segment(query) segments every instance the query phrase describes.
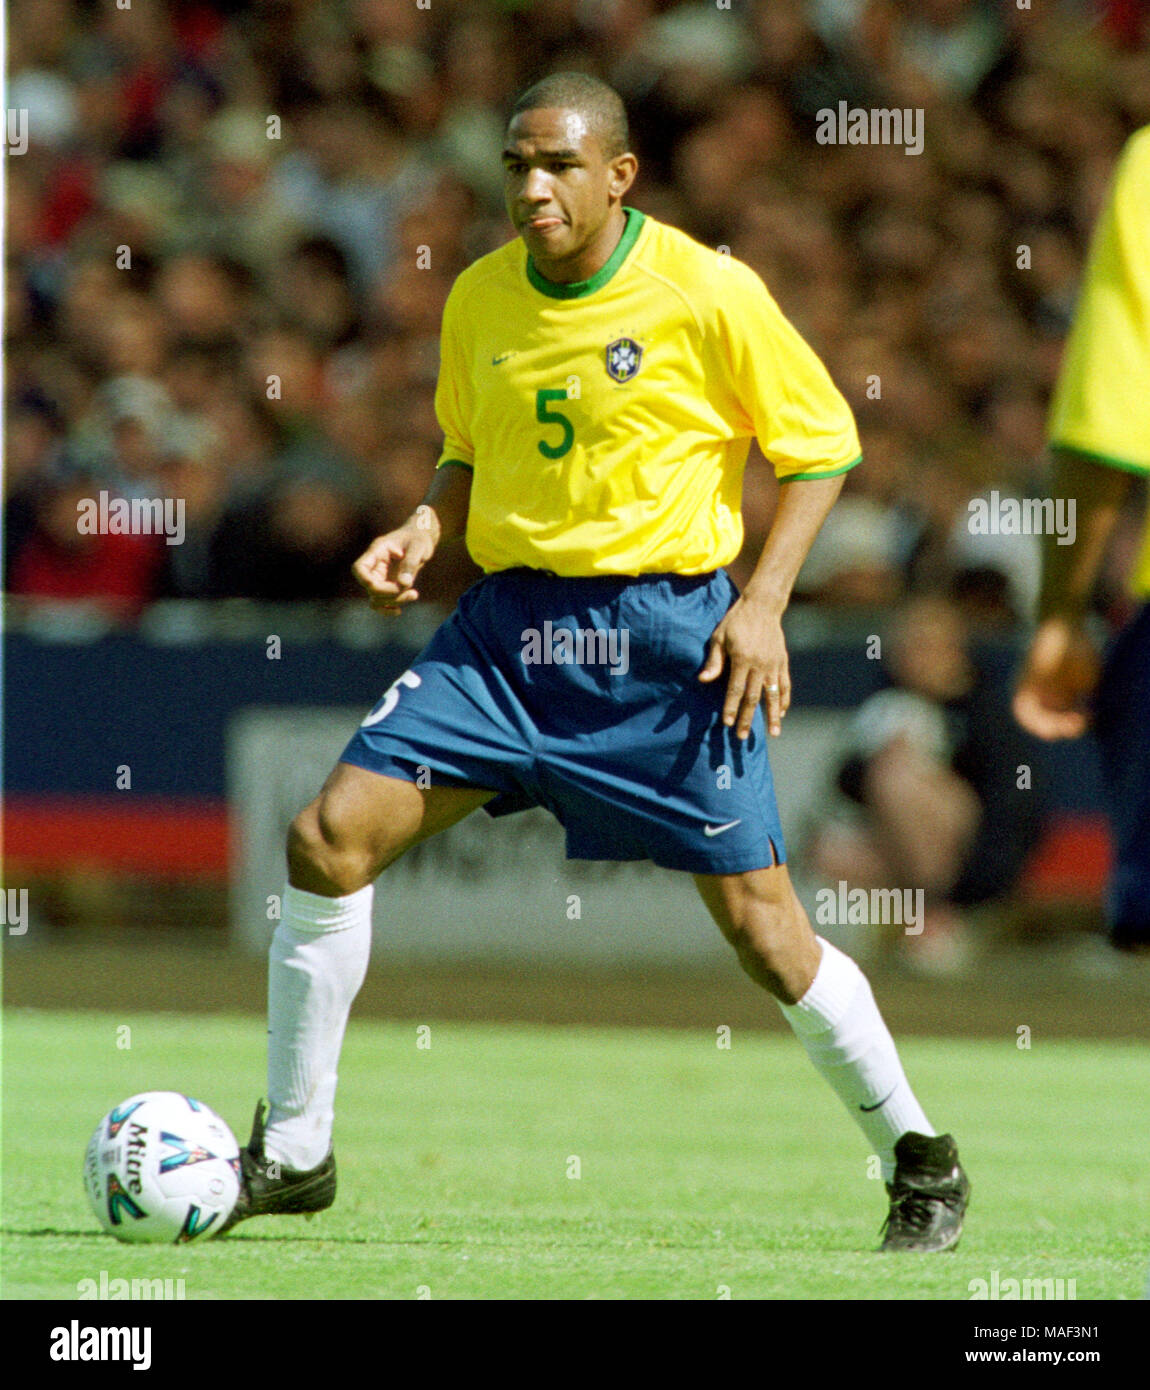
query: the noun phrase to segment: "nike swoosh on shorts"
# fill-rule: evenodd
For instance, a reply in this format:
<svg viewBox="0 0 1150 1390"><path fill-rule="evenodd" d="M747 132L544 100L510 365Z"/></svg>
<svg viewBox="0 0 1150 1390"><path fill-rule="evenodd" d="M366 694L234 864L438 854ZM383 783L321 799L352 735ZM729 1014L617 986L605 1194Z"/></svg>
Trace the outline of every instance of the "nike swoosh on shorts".
<svg viewBox="0 0 1150 1390"><path fill-rule="evenodd" d="M720 826L705 825L704 830L705 836L712 837L741 824L741 818Z"/></svg>

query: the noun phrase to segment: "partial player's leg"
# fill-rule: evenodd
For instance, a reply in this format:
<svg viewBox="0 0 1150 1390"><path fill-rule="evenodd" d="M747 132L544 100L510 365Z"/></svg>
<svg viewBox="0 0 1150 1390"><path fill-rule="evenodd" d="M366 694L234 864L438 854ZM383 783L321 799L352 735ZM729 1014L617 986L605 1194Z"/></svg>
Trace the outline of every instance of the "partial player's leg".
<svg viewBox="0 0 1150 1390"><path fill-rule="evenodd" d="M1114 842L1114 858L1104 903L1107 927L1111 943L1121 949L1150 951L1150 603L1118 636L1104 666L1095 702L1094 731L1100 754L1103 795Z"/></svg>
<svg viewBox="0 0 1150 1390"><path fill-rule="evenodd" d="M697 578L652 576L619 589L576 592L573 580L532 581L541 609L521 625L539 628L544 619L582 630L628 632L628 669L614 674L568 664L531 668L537 706L562 711L562 720L539 721L545 734L540 774L550 805L561 807L569 857L593 859L643 858L694 875L704 901L750 975L778 999L794 1030L878 1151L892 1192L892 1214L884 1248L941 1249L957 1241L966 1189L949 1139L936 1139L909 1086L865 978L851 959L816 938L790 884L760 711L745 742L722 724L723 690L697 680L710 636L735 599L732 582L721 573ZM934 1193L923 1199L924 1186L943 1181L950 1207L944 1214ZM605 693L613 718L602 719ZM943 1150L952 1155L942 1175Z"/></svg>
<svg viewBox="0 0 1150 1390"><path fill-rule="evenodd" d="M365 976L370 951L373 886L376 876L414 844L446 828L498 796L505 812L532 804L523 780L535 755L531 726L504 667L491 657L509 641L498 627L502 620L516 639L524 626L498 574L472 587L410 668L397 678L358 727L317 799L295 818L288 838L289 881L269 957L268 1121L265 1133L260 1111L243 1159L244 1184L235 1220L264 1212L319 1211L335 1198L335 1168L331 1144L338 1063L349 1010Z"/></svg>
<svg viewBox="0 0 1150 1390"><path fill-rule="evenodd" d="M378 874L411 846L452 825L490 799L492 792L472 788L427 787L339 762L316 799L295 818L288 836L289 883L284 895L282 919L273 938L269 967L269 1111L266 1150L293 1169L310 1169L326 1157L330 1144L338 1059L350 1007L363 982L370 954L373 886Z"/></svg>
<svg viewBox="0 0 1150 1390"><path fill-rule="evenodd" d="M772 994L816 1067L833 1087L879 1157L891 1200L883 1249L934 1251L953 1248L960 1236L969 1190L951 1135L936 1136L911 1089L864 974L850 957L814 934L783 864L737 874L696 876L695 881L706 906L751 978Z"/></svg>
<svg viewBox="0 0 1150 1390"><path fill-rule="evenodd" d="M339 1058L350 1009L365 977L371 946L373 883L378 874L414 844L449 827L488 801L494 792L472 788L419 786L340 762L318 796L293 822L288 841L289 881L269 954L268 1109L266 1124L259 1106L251 1139L244 1153L241 1199L225 1228L257 1214L314 1212L329 1206L335 1197L336 1173L331 1144Z"/></svg>
<svg viewBox="0 0 1150 1390"><path fill-rule="evenodd" d="M287 849L290 886L329 898L352 894L373 883L383 870L415 844L446 829L490 800L495 792L477 788L442 786L419 787L416 783L379 774L342 761L336 765L316 799L297 815L289 830Z"/></svg>

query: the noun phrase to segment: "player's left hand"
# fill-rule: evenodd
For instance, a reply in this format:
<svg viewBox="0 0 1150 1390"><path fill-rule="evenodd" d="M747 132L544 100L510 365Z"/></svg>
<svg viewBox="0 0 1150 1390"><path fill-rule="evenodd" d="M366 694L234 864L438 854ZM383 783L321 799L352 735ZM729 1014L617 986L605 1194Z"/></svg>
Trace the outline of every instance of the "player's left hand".
<svg viewBox="0 0 1150 1390"><path fill-rule="evenodd" d="M778 736L791 699L789 663L779 612L750 601L744 596L738 599L716 628L709 642L707 658L698 680L705 682L717 680L726 664L729 672L723 711L724 725L734 728L739 739L748 738L756 709L765 694L767 705L767 727L771 736Z"/></svg>
<svg viewBox="0 0 1150 1390"><path fill-rule="evenodd" d="M1078 738L1085 733L1091 722L1090 702L1099 681L1101 664L1093 643L1080 624L1058 617L1046 619L1039 627L1032 640L1016 685L1012 707L1016 721L1028 732L1047 741Z"/></svg>

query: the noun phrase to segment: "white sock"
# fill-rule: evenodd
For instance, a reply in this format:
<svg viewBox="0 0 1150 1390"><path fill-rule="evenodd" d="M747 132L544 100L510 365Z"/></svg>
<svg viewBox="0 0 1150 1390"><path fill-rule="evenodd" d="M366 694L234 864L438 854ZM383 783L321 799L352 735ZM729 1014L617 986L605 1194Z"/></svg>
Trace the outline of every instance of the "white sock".
<svg viewBox="0 0 1150 1390"><path fill-rule="evenodd" d="M796 1004L779 1006L818 1070L835 1090L880 1159L884 1180L890 1182L895 1170L894 1145L907 1130L930 1136L935 1134L908 1083L891 1036L877 1008L869 983L855 962L824 939L818 938L823 952L819 968L808 991Z"/></svg>
<svg viewBox="0 0 1150 1390"><path fill-rule="evenodd" d="M291 1169L308 1170L322 1162L330 1150L339 1057L351 1005L364 980L370 955L373 885L345 897L329 898L287 886L283 898L283 917L274 934L269 955L268 1002L268 1117L265 1152Z"/></svg>

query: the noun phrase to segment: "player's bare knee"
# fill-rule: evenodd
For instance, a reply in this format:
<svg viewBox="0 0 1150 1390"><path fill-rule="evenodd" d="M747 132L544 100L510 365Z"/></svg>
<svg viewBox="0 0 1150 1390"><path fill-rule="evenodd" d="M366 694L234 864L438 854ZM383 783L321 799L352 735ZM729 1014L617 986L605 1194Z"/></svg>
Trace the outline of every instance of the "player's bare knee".
<svg viewBox="0 0 1150 1390"><path fill-rule="evenodd" d="M359 890L375 878L369 854L343 841L325 808L321 798L307 806L292 821L288 834L287 853L290 882L296 887L327 896L342 896Z"/></svg>
<svg viewBox="0 0 1150 1390"><path fill-rule="evenodd" d="M287 839L287 858L290 881L297 887L309 887L312 880L324 872L325 847L319 828L317 804L313 803L299 812L290 824Z"/></svg>

